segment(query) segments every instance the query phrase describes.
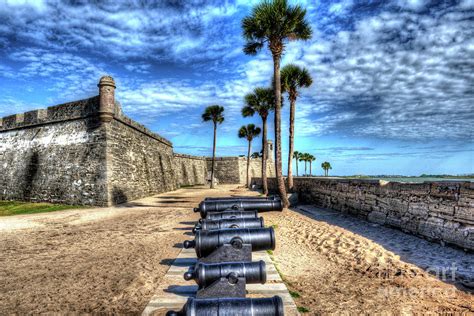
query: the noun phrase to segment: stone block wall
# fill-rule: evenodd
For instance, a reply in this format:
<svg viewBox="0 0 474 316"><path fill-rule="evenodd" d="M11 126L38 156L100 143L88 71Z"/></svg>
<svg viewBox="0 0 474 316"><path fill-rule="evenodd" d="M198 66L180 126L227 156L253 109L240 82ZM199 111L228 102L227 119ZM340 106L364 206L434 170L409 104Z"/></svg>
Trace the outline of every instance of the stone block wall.
<svg viewBox="0 0 474 316"><path fill-rule="evenodd" d="M218 181L218 183L223 184L236 184L243 183L241 177L240 167L240 163L241 157L215 157L215 172L214 176ZM210 172L212 168L212 159L208 157L207 162L207 168Z"/></svg>
<svg viewBox="0 0 474 316"><path fill-rule="evenodd" d="M105 144L106 132L97 117L93 115L99 107L98 97L88 99L64 104L43 109L10 116L0 119L0 186L0 199L15 200L46 201L57 203L97 205L107 205L106 160L106 148Z"/></svg>
<svg viewBox="0 0 474 316"><path fill-rule="evenodd" d="M465 249L474 250L474 182L434 182L412 183L389 182L374 180L361 180L317 178L294 178L295 190L298 194L300 201L322 207L329 208L354 215L376 223L395 227L407 232L425 237L431 240L440 241L458 246ZM273 177L269 182L269 188L276 191L276 182ZM261 182L261 179L253 179L254 182Z"/></svg>
<svg viewBox="0 0 474 316"><path fill-rule="evenodd" d="M0 200L13 200L42 201L69 204L96 205L100 206L117 204L186 186L206 183L207 174L210 169L210 158L184 155L174 153L172 143L122 114L121 106L115 100L115 83L112 77L104 76L99 81L99 95L91 98L0 118ZM216 176L221 184L244 184L246 180L246 159L239 157L217 157ZM256 159L251 162L252 176L259 176L260 160ZM270 173L273 164L269 162Z"/></svg>
<svg viewBox="0 0 474 316"><path fill-rule="evenodd" d="M174 190L178 187L173 165L173 149L171 143L157 135L139 126L123 120L123 116L119 116L114 118L111 122L107 124L107 176L110 204L117 204L144 197L168 191Z"/></svg>
<svg viewBox="0 0 474 316"><path fill-rule="evenodd" d="M206 184L206 180L208 171L207 166L207 158L203 157L180 154L174 153L174 160L173 164L176 177L179 186L186 186L199 185Z"/></svg>
<svg viewBox="0 0 474 316"><path fill-rule="evenodd" d="M215 176L221 184L246 184L247 157L216 157L215 167L216 165ZM261 176L261 158L251 158L250 161L250 171L249 169L250 178ZM268 177L275 177L274 161L270 160L267 163L267 173ZM209 172L211 169L212 159L207 157L207 168Z"/></svg>

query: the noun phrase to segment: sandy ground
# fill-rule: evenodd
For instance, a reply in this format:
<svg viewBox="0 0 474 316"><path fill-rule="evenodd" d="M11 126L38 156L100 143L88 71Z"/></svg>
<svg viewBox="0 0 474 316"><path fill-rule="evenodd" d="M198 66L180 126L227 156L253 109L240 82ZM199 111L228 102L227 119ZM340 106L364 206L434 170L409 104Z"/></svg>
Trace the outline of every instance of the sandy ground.
<svg viewBox="0 0 474 316"><path fill-rule="evenodd" d="M34 314L51 312L140 314L154 293L170 264L180 251L182 241L188 236L183 235L183 229L188 229L193 221L197 221L198 215L190 211L206 196L219 196L232 194L235 186L221 186L213 191L202 188L188 188L132 202L121 207L96 209L72 210L50 213L0 218L0 315L13 314Z"/></svg>
<svg viewBox="0 0 474 316"><path fill-rule="evenodd" d="M282 213L264 213L266 224L276 227L278 245L272 257L291 291L300 296L295 299L298 306L307 308L310 314L341 314L354 313L383 314L442 313L474 313L474 297L460 282L468 282L474 278L474 255L448 247L443 247L397 230L379 226L338 212L318 209L310 206L305 206L292 210L286 210ZM422 269L430 269L434 273L436 268L444 267L446 278L443 282ZM451 279L453 270L455 270L455 279ZM453 262L457 270L452 269ZM439 276L444 277L440 271Z"/></svg>
<svg viewBox="0 0 474 316"><path fill-rule="evenodd" d="M26 215L0 218L0 314L77 313L139 314L153 295L172 261L180 251L181 243L187 237L182 230L188 230L198 215L190 211L204 196L244 195L244 191L233 186L220 186L215 191L200 187L188 188L132 202L122 207L64 211L44 214ZM455 312L468 314L474 312L474 298L461 283L474 280L473 255L448 247L443 247L393 229L382 227L332 211L302 206L282 213L264 213L266 225L275 225L277 236L277 247L273 257L290 290L300 294L295 303L310 310L308 314L375 313L399 314L419 312ZM450 267L454 263L456 267L456 280L451 280L441 281L422 270L432 267Z"/></svg>

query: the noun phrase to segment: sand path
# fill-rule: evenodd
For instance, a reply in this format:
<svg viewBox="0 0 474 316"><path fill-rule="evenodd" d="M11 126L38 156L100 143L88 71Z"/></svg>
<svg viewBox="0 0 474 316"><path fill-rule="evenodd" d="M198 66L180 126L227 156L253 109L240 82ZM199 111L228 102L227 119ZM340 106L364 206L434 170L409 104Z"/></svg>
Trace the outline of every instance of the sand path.
<svg viewBox="0 0 474 316"><path fill-rule="evenodd" d="M182 241L189 237L183 234L198 217L190 210L206 196L257 194L230 186L220 186L215 191L200 187L187 188L128 203L119 207L63 211L51 213L0 218L0 314L77 313L101 313L140 314L158 287L170 264L179 252ZM447 312L474 313L474 297L460 283L472 280L473 255L452 248L439 246L399 231L370 224L362 220L332 211L301 206L281 213L264 213L266 224L275 226L277 235L277 247L272 257L291 291L295 291L297 305L309 309L308 314L359 313L383 313L398 314L418 312ZM422 270L431 266L448 267L454 262L459 270L456 281L442 282Z"/></svg>
<svg viewBox="0 0 474 316"><path fill-rule="evenodd" d="M310 315L317 314L351 313L360 314L405 314L433 312L438 313L452 312L461 313L474 313L474 297L460 282L474 279L474 255L465 253L461 250L441 246L391 228L374 225L365 221L336 211L319 209L311 206L300 206L282 213L265 213L266 224L275 225L278 243L273 257L290 290L296 292L300 297L295 299L297 305L307 308ZM447 280L444 282L425 272L422 268L435 267L451 267L454 262L461 273L457 273L458 279L451 281L451 271L447 271Z"/></svg>
<svg viewBox="0 0 474 316"><path fill-rule="evenodd" d="M219 196L232 194L235 186L221 186L213 191L203 187L185 188L175 191L135 201L119 207L62 211L58 212L0 218L0 315L12 314L34 314L50 312L60 312L140 314L158 287L170 264L180 251L180 243L187 237L183 235L183 230L190 227L190 220L197 221L198 215L190 211L206 196Z"/></svg>

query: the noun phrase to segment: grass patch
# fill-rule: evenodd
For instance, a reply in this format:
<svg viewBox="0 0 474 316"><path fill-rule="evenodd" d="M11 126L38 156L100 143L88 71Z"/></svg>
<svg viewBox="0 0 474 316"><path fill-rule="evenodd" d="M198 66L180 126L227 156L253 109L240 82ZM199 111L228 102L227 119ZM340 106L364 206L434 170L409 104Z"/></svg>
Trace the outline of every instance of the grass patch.
<svg viewBox="0 0 474 316"><path fill-rule="evenodd" d="M300 298L301 296L298 292L294 291L289 291L289 292L291 296L291 297L296 298Z"/></svg>
<svg viewBox="0 0 474 316"><path fill-rule="evenodd" d="M273 251L271 250L266 250L267 253L271 256L273 256Z"/></svg>
<svg viewBox="0 0 474 316"><path fill-rule="evenodd" d="M0 216L7 216L25 214L31 214L49 212L59 211L69 209L85 208L84 206L70 205L55 204L47 203L33 203L29 202L7 201L0 201Z"/></svg>
<svg viewBox="0 0 474 316"><path fill-rule="evenodd" d="M279 228L278 227L278 225L277 224L274 224L270 226L273 227L275 229Z"/></svg>
<svg viewBox="0 0 474 316"><path fill-rule="evenodd" d="M303 313L307 313L311 311L307 308L302 306L298 306L297 308L298 312Z"/></svg>

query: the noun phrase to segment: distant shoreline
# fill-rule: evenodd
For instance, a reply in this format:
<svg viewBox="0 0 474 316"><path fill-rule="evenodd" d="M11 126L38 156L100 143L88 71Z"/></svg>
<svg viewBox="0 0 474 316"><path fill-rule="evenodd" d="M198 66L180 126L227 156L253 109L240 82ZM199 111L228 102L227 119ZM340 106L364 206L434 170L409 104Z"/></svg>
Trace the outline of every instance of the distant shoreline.
<svg viewBox="0 0 474 316"><path fill-rule="evenodd" d="M474 174L468 174L466 175L427 175L415 176L393 175L363 175L341 176L336 176L334 177L349 178L371 179L397 178L401 178L400 179L406 178L415 179L415 178L422 179L426 178L453 179L469 179L474 180Z"/></svg>
<svg viewBox="0 0 474 316"><path fill-rule="evenodd" d="M335 177L344 179L381 180L391 182L410 182L414 183L427 182L459 181L474 182L474 175L462 175L464 176L459 175L455 176L445 175L434 175L412 176L402 176L396 175L390 176L386 175L376 176L361 176L357 175L355 176L333 176Z"/></svg>

